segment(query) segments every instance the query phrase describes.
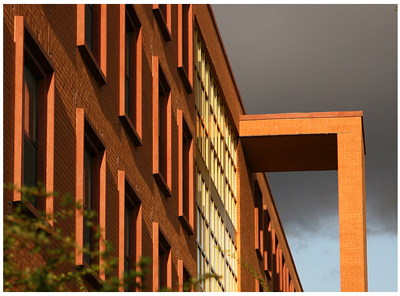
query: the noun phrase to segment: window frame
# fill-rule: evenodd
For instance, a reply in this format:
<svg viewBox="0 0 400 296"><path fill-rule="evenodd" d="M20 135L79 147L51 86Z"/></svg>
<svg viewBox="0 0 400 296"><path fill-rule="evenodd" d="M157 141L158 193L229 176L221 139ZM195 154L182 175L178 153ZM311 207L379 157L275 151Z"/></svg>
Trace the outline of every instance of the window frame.
<svg viewBox="0 0 400 296"><path fill-rule="evenodd" d="M119 64L120 68L119 77L119 116L133 142L137 146L142 146L142 28L141 23L134 8L133 4L120 4L120 47ZM133 66L130 70L128 75L130 87L129 90L129 98L127 98L126 85L127 72L126 69L127 65L126 38L127 27L131 28L132 42L131 42L134 47L129 47L130 51L129 58L129 64ZM130 108L130 112L127 112L126 107L128 101ZM127 20L129 20L129 24L127 25Z"/></svg>
<svg viewBox="0 0 400 296"><path fill-rule="evenodd" d="M192 278L192 276L186 267L183 259L178 259L178 292L194 292L194 285L192 285L190 291L184 291L184 285L185 283L189 283L190 278ZM187 279L185 282L185 278Z"/></svg>
<svg viewBox="0 0 400 296"><path fill-rule="evenodd" d="M171 33L172 22L171 9L171 4L152 4L152 9L157 22L165 41L170 41L172 40Z"/></svg>
<svg viewBox="0 0 400 296"><path fill-rule="evenodd" d="M105 208L106 198L106 146L102 138L97 131L83 108L76 108L76 203L84 205L85 199L85 171L84 164L85 158L84 151L89 146L94 146L97 152L97 161L98 172L95 172L97 178L94 185L98 187L94 197L97 209L99 213L97 220L100 228L100 237L97 241L100 255L95 263L100 265L99 273L96 275L89 274L88 278L94 286L101 285L101 282L105 280L105 271L102 265L104 260L101 255L105 250L105 238L106 216ZM84 259L84 255L81 249L84 245L84 222L83 207L75 210L76 238L77 247L75 249L75 265L79 268L87 268L89 264Z"/></svg>
<svg viewBox="0 0 400 296"><path fill-rule="evenodd" d="M272 266L273 268L272 259L272 222L271 218L269 214L267 205L263 205L264 219L264 257L263 255L264 263L264 270L268 280L271 280L272 276Z"/></svg>
<svg viewBox="0 0 400 296"><path fill-rule="evenodd" d="M190 235L194 234L194 140L183 111L179 109L177 110L178 132L178 208L178 216L184 227Z"/></svg>
<svg viewBox="0 0 400 296"><path fill-rule="evenodd" d="M133 233L131 237L130 245L132 245L132 241L134 241L133 248L130 248L130 265L129 267L133 269L134 265L137 271L139 271L140 267L134 264L139 261L142 255L142 232L143 225L142 204L142 200L139 194L127 176L125 171L118 170L119 210L119 240L118 252L119 256L118 275L120 280L123 281L125 269L125 236L126 232L125 225L125 210L127 203L131 208L130 210L132 215L130 221L130 225L134 224ZM139 276L136 280L138 285L142 284ZM120 292L124 291L124 287L120 287ZM138 292L140 288L136 287L136 292ZM131 292L134 289L130 288Z"/></svg>
<svg viewBox="0 0 400 296"><path fill-rule="evenodd" d="M86 62L91 72L99 84L100 85L107 85L107 4L91 4L93 5L93 37L94 49L93 51L87 42L86 21L86 5L90 4L77 4L77 46L83 58Z"/></svg>
<svg viewBox="0 0 400 296"><path fill-rule="evenodd" d="M161 190L166 197L172 196L171 190L172 186L171 161L172 148L171 139L172 122L171 89L165 75L157 56L153 56L152 61L152 97L153 111L152 115L153 129L153 175L159 185ZM160 86L164 88L165 94L160 97ZM165 121L163 126L160 121ZM165 112L160 112L161 108Z"/></svg>
<svg viewBox="0 0 400 296"><path fill-rule="evenodd" d="M256 179L254 183L255 185L254 190L255 206L254 211L255 209L255 249L259 260L263 260L264 250L264 231L263 203L263 195L258 181Z"/></svg>
<svg viewBox="0 0 400 296"><path fill-rule="evenodd" d="M153 292L156 292L164 286L159 287L162 280L160 277L164 270L165 277L166 276L165 280L166 288L171 289L172 287L172 266L171 245L159 225L159 222L153 221ZM163 265L165 265L162 271L160 265L160 260L163 260L160 257L160 249L164 249L165 256Z"/></svg>
<svg viewBox="0 0 400 296"><path fill-rule="evenodd" d="M22 200L22 195L19 190L24 184L24 144L27 133L25 130L25 121L30 118L25 112L26 107L25 100L25 68L28 64L35 76L40 76L38 83L37 109L44 110L44 112L36 112L36 153L35 160L41 164L39 166L36 162L36 185L39 180L47 193L52 193L54 189L54 111L55 89L55 67L51 59L27 23L23 16L14 16L15 67L14 88L14 145L13 149L14 167L13 182L16 187L13 192L13 203L24 202L29 214L35 217L39 217L39 211L46 212L49 231L53 232L53 195L43 196L38 196L36 207L29 201Z"/></svg>
<svg viewBox="0 0 400 296"><path fill-rule="evenodd" d="M178 47L178 70L179 72L187 92L188 94L193 93L193 54L194 50L193 45L193 21L192 4L178 4L178 41L177 39Z"/></svg>

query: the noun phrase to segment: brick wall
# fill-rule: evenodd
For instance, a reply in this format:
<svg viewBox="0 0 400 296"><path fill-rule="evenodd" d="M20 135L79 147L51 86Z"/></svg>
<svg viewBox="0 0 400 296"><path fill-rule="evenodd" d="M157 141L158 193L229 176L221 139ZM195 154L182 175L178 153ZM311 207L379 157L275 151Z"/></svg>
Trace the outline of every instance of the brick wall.
<svg viewBox="0 0 400 296"><path fill-rule="evenodd" d="M185 267L192 277L197 275L196 256L196 235L189 235L178 218L178 140L177 109L182 110L191 133L195 136L195 94L189 94L178 70L177 17L178 5L171 5L171 41L166 41L153 12L151 4L134 6L142 27L143 59L142 68L142 146L136 146L119 118L119 10L119 5L107 5L107 70L105 74L108 84L100 86L77 46L77 5L27 5L7 4L3 6L4 22L4 169L3 174L5 183L13 181L14 89L14 15L22 16L54 64L55 70L54 165L54 190L62 195L69 194L76 195L76 109L82 108L105 144L107 154L106 163L106 216L105 237L118 249L119 217L118 170L123 170L142 200L143 217L142 252L143 256L153 256L153 221L157 221L171 246L172 276L172 287L178 282L178 260L182 259ZM248 262L257 273L265 275L262 261L257 256L254 246L254 180L258 180L273 224L288 268L298 290L301 288L266 179L262 174L255 175L250 171L241 145L239 143L238 152L238 210L237 245L242 262ZM153 124L152 119L152 56L157 56L171 90L171 152L171 197L166 198L152 175ZM238 132L240 116L245 112L211 8L207 5L193 5L194 22L199 26L214 71L219 81L218 87L227 103L228 112ZM239 267L239 291L253 291L257 289L254 277L245 267ZM31 267L45 263L45 257L31 255L29 251L20 254L16 260L21 266ZM76 233L75 219L72 217L55 223L54 227L67 235ZM12 210L12 193L4 190L4 215ZM151 291L152 274L146 277L147 290ZM66 265L59 269L65 272L72 270L75 266ZM60 205L55 199L54 212L60 211ZM71 282L69 289L76 292L77 286ZM117 269L112 274L117 275Z"/></svg>
<svg viewBox="0 0 400 296"><path fill-rule="evenodd" d="M55 100L54 189L62 195L69 193L74 196L76 187L75 183L76 107L82 107L105 143L107 154L106 183L106 238L117 249L118 239L118 170L125 170L127 178L130 180L142 199L143 213L143 256L152 256L152 223L154 219L158 220L171 245L172 263L172 279L173 287L178 281L178 259L182 259L191 276L196 276L196 247L195 236L189 236L178 219L178 195L177 140L178 131L177 122L177 109L183 109L189 127L194 135L194 96L186 92L183 82L177 70L177 5L172 5L172 25L171 29L172 41L165 42L153 13L151 5L134 5L143 29L143 128L142 147L136 147L118 117L119 87L119 38L118 25L119 17L119 5L107 5L107 58L106 85L100 86L76 46L77 11L75 5L44 5L4 5L4 132L4 182L12 182L13 160L13 111L14 47L13 43L14 15L21 15L32 29L40 43L49 55L55 66ZM165 198L152 176L152 107L151 103L152 87L151 59L153 55L158 56L171 88L172 110L172 197ZM55 229L60 229L67 235L75 232L75 220L71 218L54 224ZM21 265L30 267L44 262L42 258L35 259L26 254L20 258L30 257L21 261ZM8 212L8 204L13 199L9 192L5 190L4 201L4 213ZM55 201L54 212L60 211L60 205ZM152 282L150 274L146 281L148 285ZM76 290L76 285L70 284L70 290Z"/></svg>

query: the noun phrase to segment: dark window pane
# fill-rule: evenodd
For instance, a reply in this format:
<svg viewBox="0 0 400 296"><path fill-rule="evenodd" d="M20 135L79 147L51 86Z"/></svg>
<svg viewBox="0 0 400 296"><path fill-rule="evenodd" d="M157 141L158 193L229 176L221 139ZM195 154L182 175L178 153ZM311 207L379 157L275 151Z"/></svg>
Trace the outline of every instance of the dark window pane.
<svg viewBox="0 0 400 296"><path fill-rule="evenodd" d="M184 287L183 292L190 292L191 288L190 279L191 278L189 274L185 268L184 267L183 274L183 279Z"/></svg>
<svg viewBox="0 0 400 296"><path fill-rule="evenodd" d="M86 43L91 51L93 51L93 4L86 4L85 7L85 39Z"/></svg>
<svg viewBox="0 0 400 296"><path fill-rule="evenodd" d="M23 185L28 186L37 186L37 121L38 87L39 80L27 63L24 63L24 71L23 75L24 79L24 105L23 109L24 127L23 160ZM35 207L37 207L37 196L30 196L29 199L30 203Z"/></svg>
<svg viewBox="0 0 400 296"><path fill-rule="evenodd" d="M188 50L189 52L188 43L188 25L189 23L188 16L190 4L183 4L182 7L182 41L183 61L183 65L186 71L188 71L188 64L189 66L188 55ZM189 74L188 72L186 73Z"/></svg>
<svg viewBox="0 0 400 296"><path fill-rule="evenodd" d="M92 167L93 157L90 152L86 149L85 148L84 155L84 161L85 181L85 196L84 207L89 210L93 209L92 208Z"/></svg>
<svg viewBox="0 0 400 296"><path fill-rule="evenodd" d="M128 117L130 117L130 32L127 26L125 34L125 112Z"/></svg>
<svg viewBox="0 0 400 296"><path fill-rule="evenodd" d="M93 157L91 153L86 149L84 151L84 161L85 187L85 191L84 210L92 210L92 169ZM87 225L88 220L87 217L84 217L83 243L84 247L87 247L92 252L92 246L93 242L92 233L93 232L92 227ZM90 254L84 253L83 258L86 263L91 264L91 259Z"/></svg>
<svg viewBox="0 0 400 296"><path fill-rule="evenodd" d="M165 21L166 23L167 21L167 4L159 4L159 7Z"/></svg>
<svg viewBox="0 0 400 296"><path fill-rule="evenodd" d="M91 251L92 251L92 227L88 226L87 223L88 219L85 217L84 217L83 236L83 246L87 248ZM88 264L91 265L91 257L89 253L84 253L83 256L84 261Z"/></svg>
<svg viewBox="0 0 400 296"><path fill-rule="evenodd" d="M170 250L170 246L166 244L165 243L165 239L161 236L161 232L160 234L160 240L161 240L159 244L159 289L161 289L167 287L167 276L168 270L167 268L168 258Z"/></svg>
<svg viewBox="0 0 400 296"><path fill-rule="evenodd" d="M189 180L189 145L190 143L187 135L184 129L183 134L183 156L182 154L183 167L183 211L187 219L188 218L189 220L189 200L188 202L189 194L189 188L188 184Z"/></svg>
<svg viewBox="0 0 400 296"><path fill-rule="evenodd" d="M24 107L25 129L32 141L36 142L37 126L37 99L38 83L38 79L33 73L29 67L25 63L24 65Z"/></svg>
<svg viewBox="0 0 400 296"><path fill-rule="evenodd" d="M36 186L36 165L37 167L36 161L37 163L36 149L35 145L28 139L26 135L24 137L24 144L23 167L23 185L26 186ZM32 196L30 199L31 204L36 207L37 203L36 202L36 196Z"/></svg>
<svg viewBox="0 0 400 296"><path fill-rule="evenodd" d="M159 252L159 288L160 290L163 286L164 278L163 280L164 275L163 275L165 271L164 270L163 260L163 256L165 253L162 249L162 247L160 247Z"/></svg>
<svg viewBox="0 0 400 296"><path fill-rule="evenodd" d="M125 256L129 261L130 238L130 210L126 205L125 207Z"/></svg>
<svg viewBox="0 0 400 296"><path fill-rule="evenodd" d="M129 272L129 268L130 262L129 264L129 259L125 258L124 261L124 271L128 273ZM129 282L128 283L127 282L124 290L125 292L129 292L130 291L130 287Z"/></svg>

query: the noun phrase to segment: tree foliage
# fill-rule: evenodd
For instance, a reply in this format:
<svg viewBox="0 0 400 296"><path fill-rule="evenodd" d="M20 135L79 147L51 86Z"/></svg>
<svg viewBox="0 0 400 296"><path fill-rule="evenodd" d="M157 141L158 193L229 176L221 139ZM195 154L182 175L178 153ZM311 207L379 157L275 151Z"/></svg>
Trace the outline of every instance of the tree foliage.
<svg viewBox="0 0 400 296"><path fill-rule="evenodd" d="M105 271L106 279L101 281L97 288L98 291L118 291L129 286L132 290L146 291L145 276L150 273L151 259L147 257L142 257L137 264L139 269L132 268L129 273L125 273L122 281L116 274L119 259L113 255L114 249L110 242L105 242L105 251L101 253L103 265L94 264L80 268L75 266L75 249L88 254L93 258L99 257L100 253L91 251L87 248L82 248L76 244L73 234L63 234L60 228L53 229L47 221L52 218L54 225L73 218L76 210L81 208L70 195L60 197L57 193L46 193L38 187L23 187L19 190L22 196L21 202L14 203L12 214L4 215L3 232L3 253L4 257L3 268L4 291L58 292L69 291L71 286L77 285L80 291L86 291L90 289L85 283L84 279L97 274L101 268ZM59 204L61 209L54 213L51 217L42 212L33 216L27 206L32 198L43 197L50 194L54 196L54 202ZM217 277L213 275L204 275L198 279L193 278L183 286L183 291L189 291L196 287L199 280L203 281L210 277ZM89 226L93 226L97 212L85 210L84 215ZM5 185L5 190L14 190L13 186ZM100 236L100 227L95 227L97 235ZM169 291L165 287L159 291Z"/></svg>

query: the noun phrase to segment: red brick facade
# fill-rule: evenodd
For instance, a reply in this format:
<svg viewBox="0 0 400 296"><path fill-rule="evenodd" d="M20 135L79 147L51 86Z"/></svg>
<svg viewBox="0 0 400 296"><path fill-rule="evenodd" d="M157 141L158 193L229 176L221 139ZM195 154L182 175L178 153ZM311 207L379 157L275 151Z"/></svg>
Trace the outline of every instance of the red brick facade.
<svg viewBox="0 0 400 296"><path fill-rule="evenodd" d="M23 106L22 94L24 54L23 45L27 43L46 60L46 116L43 125L46 131L43 162L46 169L42 177L47 189L56 191L61 195L69 193L79 201L84 197L84 152L88 138L98 142L99 172L98 205L99 223L103 230L100 240L100 249L104 239L112 243L115 248L114 256L122 257L124 228L123 218L125 192L132 192L135 208L134 216L141 219L135 235L137 244L132 255L136 261L141 255L151 257L155 261L146 280L148 291L158 290L158 280L160 248L168 249L166 264L166 285L177 291L184 275L197 276L196 188L195 167L196 154L193 148L196 136L195 92L193 63L193 37L190 33L196 27L208 54L208 59L235 134L239 140L237 150L237 222L235 231L235 242L240 260L237 277L238 291L260 291L260 277L271 291L303 291L266 175L255 170L246 143L242 139L242 118L246 113L210 5L101 5L94 8L94 17L100 21L94 31L98 39L91 49L85 29L84 5L27 5L3 4L4 28L4 182L20 185L22 176ZM339 172L339 213L341 221L348 218L351 224L357 217L357 228L341 227L340 240L352 248L341 249L341 274L351 274L342 280L342 289L362 290L366 288L365 218L364 154L362 123L358 117L342 124L321 122L311 124L315 129L309 133L337 133L337 168ZM126 68L125 43L126 18L128 13L134 28L136 55L129 67L133 67L130 92L125 91ZM192 156L189 168L189 209L183 209L184 194L181 165L183 131L193 139L189 150ZM67 234L76 235L78 244L82 244L83 231L81 214L77 209L75 217L49 224ZM32 267L46 263L40 255L22 254L15 259L20 266ZM19 199L16 193L4 190L4 215L13 211L13 203ZM60 211L60 206L50 197L42 202L43 209L50 213ZM291 125L282 130L282 134L305 130L304 126ZM354 203L348 194L356 190L360 203ZM82 253L76 252L76 266L83 265ZM127 112L125 105L128 93L133 113ZM116 276L123 274L122 262L112 274ZM165 110L157 105L163 102L162 93L167 97ZM59 271L69 272L72 266L62 266ZM78 286L71 282L69 289L77 292ZM357 243L351 243L353 236L360 236ZM99 271L99 279L105 279L104 271ZM342 127L350 133L339 133ZM158 120L167 123L159 127ZM160 109L167 111L159 116ZM357 169L357 179L352 178ZM354 184L346 182L349 177ZM275 126L283 125L275 121ZM347 263L350 259L352 268Z"/></svg>
<svg viewBox="0 0 400 296"><path fill-rule="evenodd" d="M242 142L253 153L248 154L248 160L257 171L263 171L336 170L338 171L340 255L341 291L350 292L368 292L367 269L366 217L365 196L365 145L363 119L363 111L356 112L334 112L258 115L247 115L241 116L240 131ZM276 139L273 151L268 146L270 139ZM260 162L260 152L267 156Z"/></svg>

